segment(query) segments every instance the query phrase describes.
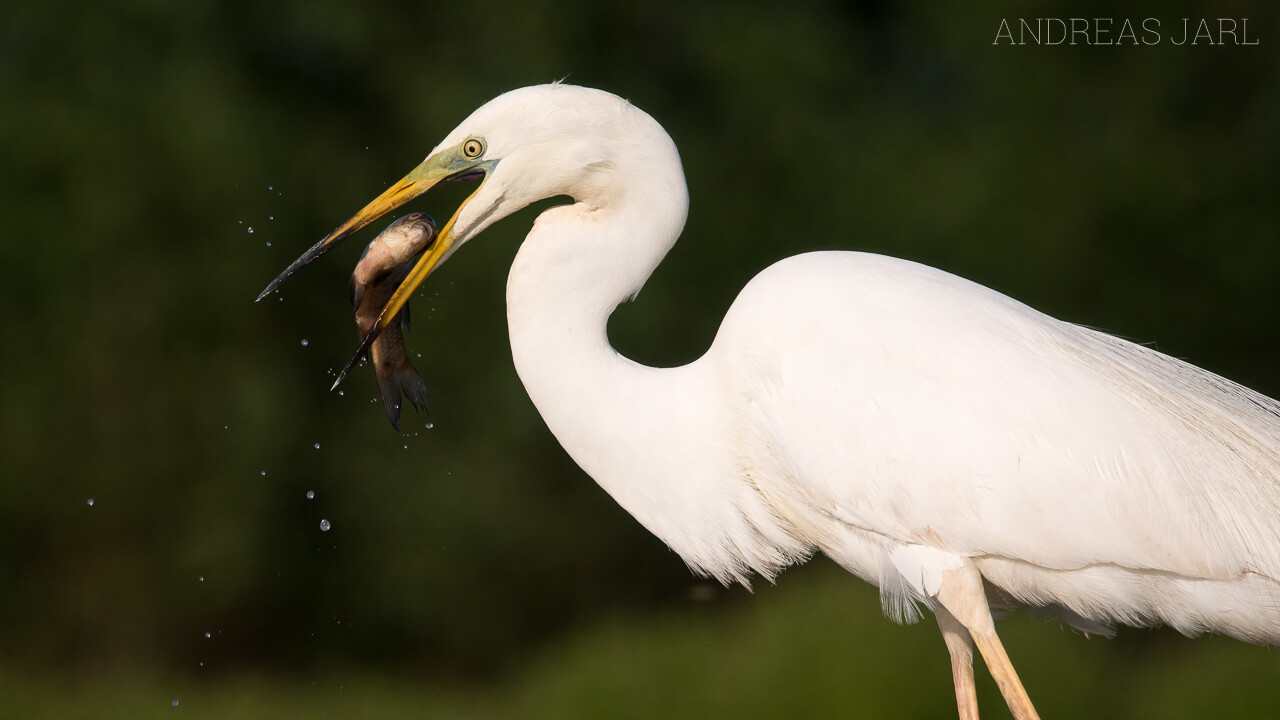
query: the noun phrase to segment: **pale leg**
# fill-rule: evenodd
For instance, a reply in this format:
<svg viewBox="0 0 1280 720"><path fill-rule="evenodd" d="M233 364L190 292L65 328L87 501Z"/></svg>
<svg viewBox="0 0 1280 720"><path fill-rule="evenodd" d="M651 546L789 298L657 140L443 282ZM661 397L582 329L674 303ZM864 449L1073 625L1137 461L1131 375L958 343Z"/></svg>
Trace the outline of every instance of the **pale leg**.
<svg viewBox="0 0 1280 720"><path fill-rule="evenodd" d="M996 633L980 575L975 567L969 566L945 572L937 599L955 620L967 628L1016 720L1039 720L1039 717L1019 679Z"/></svg>
<svg viewBox="0 0 1280 720"><path fill-rule="evenodd" d="M940 606L934 609L935 615L950 655L955 693L960 720L979 720L979 715L972 663L974 643L967 629L944 607Z"/></svg>

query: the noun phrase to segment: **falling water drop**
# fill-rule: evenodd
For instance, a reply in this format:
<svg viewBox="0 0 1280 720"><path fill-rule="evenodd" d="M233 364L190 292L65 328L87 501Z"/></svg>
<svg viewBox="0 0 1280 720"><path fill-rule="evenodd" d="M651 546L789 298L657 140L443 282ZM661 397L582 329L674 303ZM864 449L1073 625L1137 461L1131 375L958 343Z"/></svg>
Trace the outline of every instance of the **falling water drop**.
<svg viewBox="0 0 1280 720"><path fill-rule="evenodd" d="M309 346L309 341L305 338L301 340L301 346L305 347Z"/></svg>
<svg viewBox="0 0 1280 720"><path fill-rule="evenodd" d="M314 443L314 449L318 450L319 448L320 450L320 443L316 442L318 443Z"/></svg>
<svg viewBox="0 0 1280 720"><path fill-rule="evenodd" d="M212 637L211 632L206 631L204 635L206 639L210 639Z"/></svg>
<svg viewBox="0 0 1280 720"><path fill-rule="evenodd" d="M172 702L172 706L174 707L178 707L179 705L179 700L177 699L173 699Z"/></svg>
<svg viewBox="0 0 1280 720"><path fill-rule="evenodd" d="M314 499L315 494L313 490L308 490L306 493L306 498L309 499Z"/></svg>
<svg viewBox="0 0 1280 720"><path fill-rule="evenodd" d="M88 498L87 503L88 506L93 506L95 502L96 501L92 498Z"/></svg>
<svg viewBox="0 0 1280 720"><path fill-rule="evenodd" d="M249 234L253 234L254 232L253 226L252 228L251 226L247 229L247 233Z"/></svg>
<svg viewBox="0 0 1280 720"><path fill-rule="evenodd" d="M330 522L326 519L322 519L320 523L320 527L321 531L326 532L330 530L331 526Z"/></svg>

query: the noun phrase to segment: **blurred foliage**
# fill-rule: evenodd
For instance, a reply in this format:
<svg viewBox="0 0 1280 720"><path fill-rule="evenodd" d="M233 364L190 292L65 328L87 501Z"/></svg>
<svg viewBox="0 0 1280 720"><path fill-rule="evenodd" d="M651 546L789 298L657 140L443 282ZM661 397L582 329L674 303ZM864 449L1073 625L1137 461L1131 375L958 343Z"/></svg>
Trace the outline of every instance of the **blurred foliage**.
<svg viewBox="0 0 1280 720"><path fill-rule="evenodd" d="M0 28L0 191L8 227L0 248L11 308L0 414L0 638L0 667L81 679L120 669L214 681L255 673L303 678L346 667L465 686L520 671L534 694L562 692L591 703L590 683L625 682L625 644L645 644L657 674L775 651L792 659L786 677L836 695L861 672L920 669L948 704L945 653L929 627L831 639L883 622L871 602L840 604L796 590L797 633L753 645L750 634L770 632L731 590L684 614L670 610L707 591L564 456L526 398L509 362L503 302L505 269L537 208L503 221L452 259L415 302L411 345L437 405L430 417L409 415L404 438L389 430L367 368L330 394L331 375L357 343L344 288L359 242L329 254L259 305L251 299L290 260L409 169L471 109L505 89L562 78L624 94L665 125L681 149L693 201L686 233L637 301L620 309L610 326L616 345L641 362L678 365L703 352L737 289L771 261L809 249L858 248L919 260L988 284L1049 313L1148 342L1273 395L1280 393L1280 216L1280 58L1275 6L1264 2L1034 5L1044 17L1248 17L1259 47L993 47L998 20L1030 14L1025 4L747 3L732 10L672 3L199 2L128 0L85 5L57 0L8 8ZM1165 680L1141 666L1157 649L1275 676L1275 660L1237 642L1184 643L1160 632L1071 650L1055 669L1065 674L1135 673L1146 698L1179 697L1198 672L1171 666ZM539 676L540 649L615 617L640 618L657 609L680 618L650 642L623 628L567 652L565 677ZM745 638L719 656L701 624L724 611ZM1039 627L1012 652L1016 663L1066 639ZM462 196L443 192L411 205L445 219ZM747 706L728 689L692 707ZM751 690L762 674L710 678ZM855 694L869 703L883 685L867 682ZM885 678L911 699L913 684Z"/></svg>
<svg viewBox="0 0 1280 720"><path fill-rule="evenodd" d="M292 677L270 670L193 679L165 673L126 678L115 672L76 684L61 678L0 678L0 693L9 699L15 717L37 720L72 717L125 718L173 717L175 699L184 718L407 717L458 720L513 718L560 720L728 717L761 720L780 717L947 718L954 705L947 655L933 622L898 628L880 614L877 592L821 560L816 566L787 575L787 586L766 588L748 602L727 609L714 603L696 603L640 616L616 613L583 624L534 654L507 676L480 686L448 680L433 673L371 672L348 668ZM1019 614L1002 622L1002 634L1039 709L1045 717L1151 718L1280 717L1280 661L1266 648L1248 646L1220 637L1192 640L1165 633L1130 632L1113 641L1091 640ZM1009 717L994 682L981 671L977 678L980 704L986 717Z"/></svg>

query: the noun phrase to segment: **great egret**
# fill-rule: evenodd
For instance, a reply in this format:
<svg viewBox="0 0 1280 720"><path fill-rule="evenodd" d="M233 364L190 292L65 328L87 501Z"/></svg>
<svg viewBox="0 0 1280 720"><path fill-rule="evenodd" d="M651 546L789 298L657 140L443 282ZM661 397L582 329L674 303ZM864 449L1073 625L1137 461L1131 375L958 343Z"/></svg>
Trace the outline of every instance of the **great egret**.
<svg viewBox="0 0 1280 720"><path fill-rule="evenodd" d="M575 201L541 213L515 257L506 287L510 342L517 372L549 428L573 459L641 523L675 550L693 569L726 583L773 575L821 550L853 574L879 587L885 611L900 621L918 616L920 604L934 612L950 654L959 715L977 717L971 653L976 644L1016 718L1037 717L994 628L990 607L1047 606L1084 631L1108 634L1113 623L1142 626L1165 623L1188 635L1211 630L1252 642L1280 643L1280 403L1194 366L1099 332L1056 320L985 287L912 262L857 252L810 253L778 262L754 278L735 300L706 355L687 365L663 370L642 366L618 354L609 344L605 325L613 309L636 294L683 230L689 197L673 140L651 116L607 92L554 83L507 92L479 108L430 152L425 161L297 260L264 291L381 215L445 181L481 180L391 298L362 348L392 319L419 284L456 249L496 221L536 200L565 194Z"/></svg>

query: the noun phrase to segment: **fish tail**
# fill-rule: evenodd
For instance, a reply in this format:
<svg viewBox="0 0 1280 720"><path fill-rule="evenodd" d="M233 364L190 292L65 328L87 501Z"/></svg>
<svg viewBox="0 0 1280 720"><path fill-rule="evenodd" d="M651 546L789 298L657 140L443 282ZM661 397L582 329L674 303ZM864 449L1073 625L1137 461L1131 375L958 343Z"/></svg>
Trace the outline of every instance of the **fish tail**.
<svg viewBox="0 0 1280 720"><path fill-rule="evenodd" d="M405 367L400 367L378 379L385 410L391 423L397 432L400 432L400 415L402 395L417 409L426 412L429 399L429 394L423 381L411 364L406 363Z"/></svg>

